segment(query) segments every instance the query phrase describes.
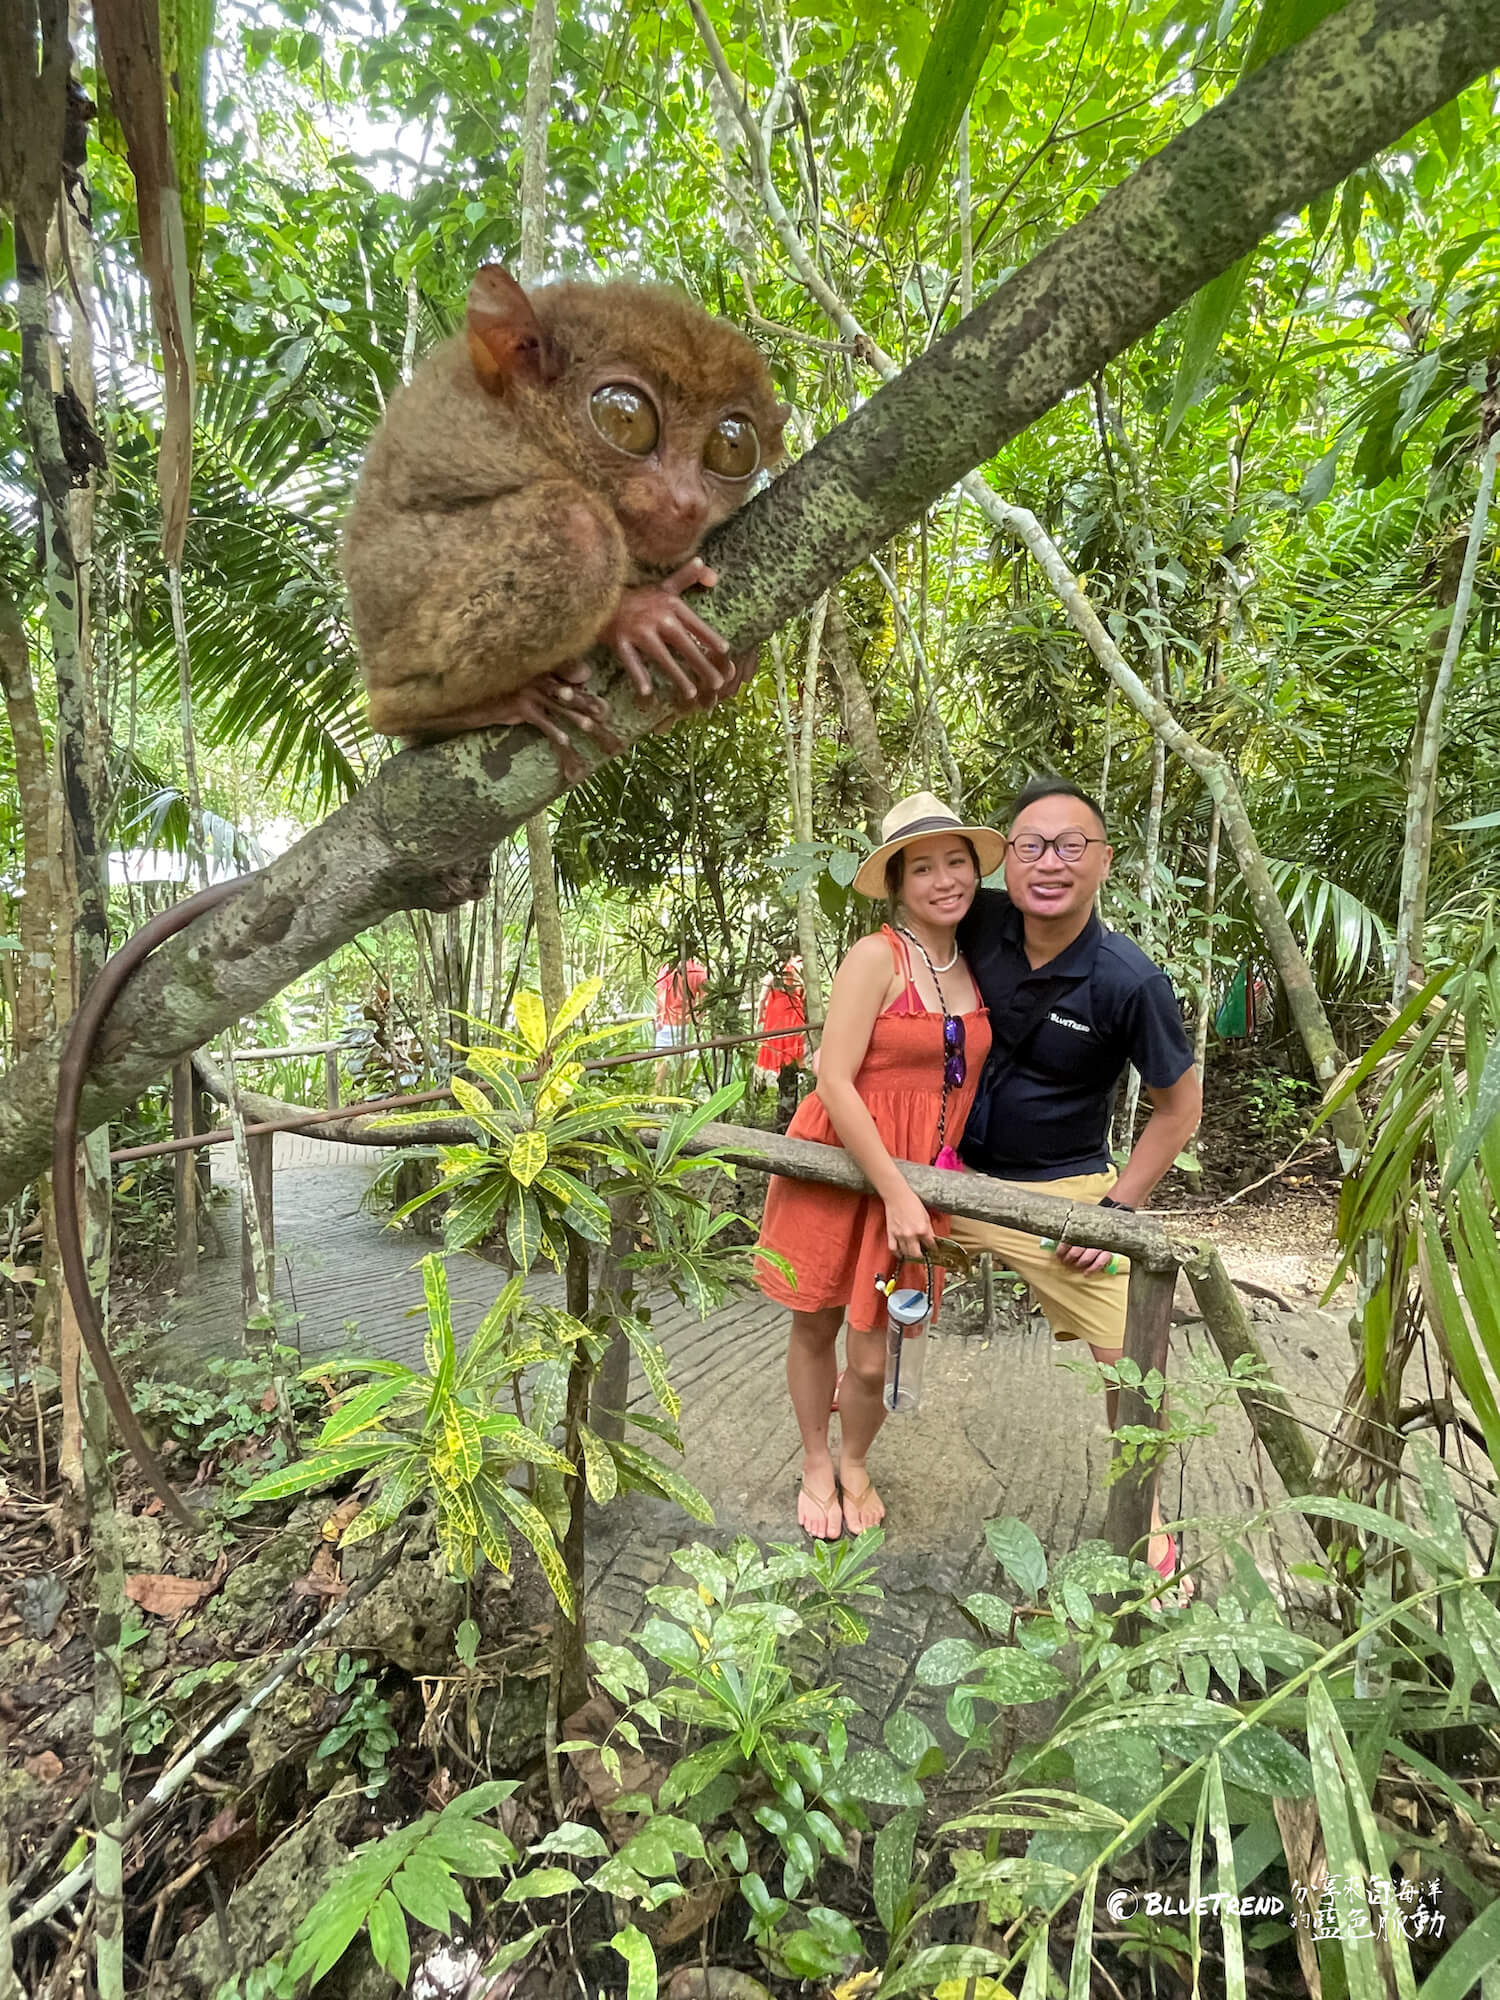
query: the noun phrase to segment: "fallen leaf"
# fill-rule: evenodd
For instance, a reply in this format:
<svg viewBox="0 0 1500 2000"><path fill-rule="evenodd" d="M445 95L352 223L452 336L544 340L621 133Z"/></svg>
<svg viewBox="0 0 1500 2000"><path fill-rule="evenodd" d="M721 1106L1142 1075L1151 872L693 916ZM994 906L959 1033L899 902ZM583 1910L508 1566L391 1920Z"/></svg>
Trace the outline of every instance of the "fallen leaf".
<svg viewBox="0 0 1500 2000"><path fill-rule="evenodd" d="M222 1554L208 1578L189 1578L157 1573L142 1573L125 1578L125 1595L147 1612L173 1621L200 1605L217 1590L227 1572L227 1560Z"/></svg>
<svg viewBox="0 0 1500 2000"><path fill-rule="evenodd" d="M663 1948L676 1945L700 1933L716 1915L729 1890L729 1882L709 1880L671 1902L667 1919L655 1936L656 1943Z"/></svg>
<svg viewBox="0 0 1500 2000"><path fill-rule="evenodd" d="M238 1819L233 1804L227 1804L218 1812L192 1843L192 1853L197 1856L234 1838L242 1830L242 1824Z"/></svg>
<svg viewBox="0 0 1500 2000"><path fill-rule="evenodd" d="M323 1522L321 1533L328 1543L337 1543L356 1517L364 1510L365 1501L351 1495L342 1501Z"/></svg>
<svg viewBox="0 0 1500 2000"><path fill-rule="evenodd" d="M331 1543L323 1542L317 1548L308 1572L294 1583L294 1595L301 1597L339 1598L345 1594L347 1586L340 1573L336 1554Z"/></svg>
<svg viewBox="0 0 1500 2000"><path fill-rule="evenodd" d="M769 1990L761 1983L748 1975L727 1967L682 1967L674 1973L667 1986L665 2000L772 2000Z"/></svg>
<svg viewBox="0 0 1500 2000"><path fill-rule="evenodd" d="M54 1752L47 1750L24 1760L24 1769L30 1775L44 1784L54 1784L62 1777L64 1768L61 1761Z"/></svg>
<svg viewBox="0 0 1500 2000"><path fill-rule="evenodd" d="M612 1838L618 1846L636 1829L630 1815L609 1810L624 1795L646 1793L654 1800L667 1773L664 1766L621 1742L611 1746L620 1756L620 1777L617 1781L606 1768L597 1748L573 1749L566 1753L576 1773L583 1781ZM607 1696L597 1695L563 1721L564 1739L586 1739L591 1746L605 1741L619 1716Z"/></svg>

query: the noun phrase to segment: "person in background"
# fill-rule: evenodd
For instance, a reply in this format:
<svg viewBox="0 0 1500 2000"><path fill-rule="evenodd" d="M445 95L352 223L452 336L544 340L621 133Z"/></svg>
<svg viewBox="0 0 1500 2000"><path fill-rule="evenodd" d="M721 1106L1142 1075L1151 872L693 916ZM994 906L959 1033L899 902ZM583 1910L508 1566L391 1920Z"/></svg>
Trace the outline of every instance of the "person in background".
<svg viewBox="0 0 1500 2000"><path fill-rule="evenodd" d="M806 1053L805 1037L778 1031L805 1027L806 1005L801 956L794 956L785 962L779 973L769 973L762 985L756 1026L762 1033L775 1034L775 1039L764 1041L757 1047L754 1066L756 1084L776 1083L783 1068L801 1065Z"/></svg>
<svg viewBox="0 0 1500 2000"><path fill-rule="evenodd" d="M875 1526L886 1511L870 1480L865 1458L884 1419L885 1307L875 1281L913 1263L912 1282L924 1283L924 1258L948 1223L930 1215L894 1165L896 1159L958 1165L950 1147L960 1134L989 1045L988 1025L973 978L955 942L955 929L970 906L982 874L998 866L1005 844L992 830L967 826L932 794L923 791L901 801L884 817L882 843L862 864L852 885L862 896L890 899L893 922L853 945L833 980L820 1047L817 1087L792 1118L788 1136L846 1148L876 1192L864 1195L816 1183L770 1178L759 1244L791 1267L760 1261L755 1279L764 1294L792 1311L786 1376L804 1447L797 1518L808 1535L828 1541ZM837 1379L836 1342L847 1313L846 1368L838 1392L842 1447L835 1471L828 1432Z"/></svg>
<svg viewBox="0 0 1500 2000"><path fill-rule="evenodd" d="M684 1047L689 1039L689 1026L697 1012L698 1001L707 983L707 968L695 958L685 958L675 965L662 965L655 977L655 1046L662 1055L656 1066L655 1088L660 1093L664 1088L672 1050Z"/></svg>
<svg viewBox="0 0 1500 2000"><path fill-rule="evenodd" d="M1065 778L1035 778L1017 795L1007 820L1004 890L980 888L957 934L989 1013L993 1046L959 1150L966 1167L1080 1202L1132 1211L1143 1206L1198 1125L1203 1097L1177 999L1167 978L1136 944L1102 924L1094 908L1113 856L1102 813L1089 796ZM1059 1341L1084 1340L1100 1364L1118 1363L1124 1339L1129 1268L1110 1275L1110 1253L1072 1244L1048 1251L1034 1235L957 1217L949 1233L966 1248L985 1250L1029 1284ZM1109 1156L1109 1133L1115 1092L1133 1062L1153 1110L1118 1174ZM1174 1536L1154 1532L1146 1558L1166 1579L1176 1574L1179 1553ZM1106 1391L1108 1422L1114 1427L1119 1394Z"/></svg>

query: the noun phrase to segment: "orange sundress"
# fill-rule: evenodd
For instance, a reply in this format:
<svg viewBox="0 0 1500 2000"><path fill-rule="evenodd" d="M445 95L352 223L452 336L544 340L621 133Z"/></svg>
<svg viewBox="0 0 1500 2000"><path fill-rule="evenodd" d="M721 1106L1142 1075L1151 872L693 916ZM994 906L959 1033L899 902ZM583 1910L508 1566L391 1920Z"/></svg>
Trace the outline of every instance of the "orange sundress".
<svg viewBox="0 0 1500 2000"><path fill-rule="evenodd" d="M758 1246L783 1255L797 1274L795 1288L775 1265L757 1264L756 1283L766 1297L796 1311L814 1311L836 1305L847 1306L848 1325L861 1332L884 1328L885 1304L874 1283L890 1269L883 1204L878 1197L772 1175L769 1182ZM892 1158L927 1165L937 1150L944 1061L942 1015L923 1007L900 942L888 925L883 927L899 969L907 971L904 993L876 1019L855 1086ZM966 1082L949 1092L946 1143L957 1146L991 1045L988 1015L982 1006L966 1015ZM787 1136L839 1147L841 1143L815 1092L802 1102L789 1125ZM947 1217L933 1215L939 1234L947 1229ZM937 1298L941 1297L942 1273L934 1271Z"/></svg>

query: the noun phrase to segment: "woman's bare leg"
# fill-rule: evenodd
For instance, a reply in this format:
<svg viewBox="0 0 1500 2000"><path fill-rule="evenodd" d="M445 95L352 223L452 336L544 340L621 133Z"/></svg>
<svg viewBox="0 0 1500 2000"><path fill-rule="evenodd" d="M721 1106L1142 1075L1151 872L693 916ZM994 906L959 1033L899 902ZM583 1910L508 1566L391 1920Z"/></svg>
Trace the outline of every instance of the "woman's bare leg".
<svg viewBox="0 0 1500 2000"><path fill-rule="evenodd" d="M803 1442L802 1490L798 1504L798 1521L808 1533L820 1539L837 1539L842 1529L842 1518L829 1442L829 1427L836 1372L835 1347L845 1308L837 1305L817 1312L792 1312L786 1368L788 1389ZM840 1404L849 1391L847 1381Z"/></svg>
<svg viewBox="0 0 1500 2000"><path fill-rule="evenodd" d="M883 1333L849 1329L846 1339L846 1369L839 1394L841 1437L839 1473L845 1526L856 1535L884 1519L884 1504L870 1482L866 1461L867 1453L884 1420L885 1337Z"/></svg>

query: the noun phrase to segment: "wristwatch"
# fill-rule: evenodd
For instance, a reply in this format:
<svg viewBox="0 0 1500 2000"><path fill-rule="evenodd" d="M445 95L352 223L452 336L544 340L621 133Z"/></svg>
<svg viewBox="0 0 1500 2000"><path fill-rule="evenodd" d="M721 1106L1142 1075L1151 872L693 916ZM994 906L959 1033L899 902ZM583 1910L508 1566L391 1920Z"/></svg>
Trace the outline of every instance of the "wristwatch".
<svg viewBox="0 0 1500 2000"><path fill-rule="evenodd" d="M1115 1199L1108 1194L1100 1198L1096 1205L1101 1208L1119 1210L1126 1213L1135 1213L1136 1209L1132 1205L1124 1203Z"/></svg>

